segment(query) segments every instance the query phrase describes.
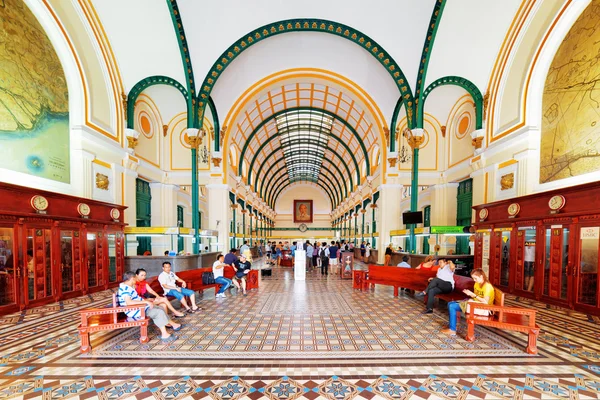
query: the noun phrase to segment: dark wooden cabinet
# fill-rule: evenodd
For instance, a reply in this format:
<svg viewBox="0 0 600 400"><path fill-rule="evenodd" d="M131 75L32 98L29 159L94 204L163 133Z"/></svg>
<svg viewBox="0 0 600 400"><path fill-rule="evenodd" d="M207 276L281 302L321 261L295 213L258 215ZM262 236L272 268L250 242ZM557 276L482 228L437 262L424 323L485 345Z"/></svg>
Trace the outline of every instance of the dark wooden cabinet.
<svg viewBox="0 0 600 400"><path fill-rule="evenodd" d="M491 282L507 292L588 313L600 315L600 288L598 278L600 247L600 182L540 193L473 207L477 216L475 242L475 267L487 270Z"/></svg>
<svg viewBox="0 0 600 400"><path fill-rule="evenodd" d="M117 285L123 272L124 258L124 240L122 216L126 207L8 184L0 183L0 235L0 315L30 307L78 296Z"/></svg>

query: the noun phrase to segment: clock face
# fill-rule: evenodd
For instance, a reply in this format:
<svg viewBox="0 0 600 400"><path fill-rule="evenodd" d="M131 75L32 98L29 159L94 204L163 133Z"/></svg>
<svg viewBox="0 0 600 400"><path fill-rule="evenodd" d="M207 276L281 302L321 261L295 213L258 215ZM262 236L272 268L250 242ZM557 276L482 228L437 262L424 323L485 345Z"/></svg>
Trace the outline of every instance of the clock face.
<svg viewBox="0 0 600 400"><path fill-rule="evenodd" d="M566 203L566 199L561 195L556 195L552 197L551 198L548 203L550 209L554 211L560 210L564 207Z"/></svg>
<svg viewBox="0 0 600 400"><path fill-rule="evenodd" d="M83 216L87 216L89 215L91 210L89 206L87 204L83 203L79 203L77 209L80 215Z"/></svg>
<svg viewBox="0 0 600 400"><path fill-rule="evenodd" d="M38 195L36 195L31 198L30 203L33 208L38 211L43 211L47 209L49 205L48 201L45 197Z"/></svg>
<svg viewBox="0 0 600 400"><path fill-rule="evenodd" d="M520 209L520 205L517 203L513 203L509 205L508 210L508 214L511 216L515 216L519 213Z"/></svg>
<svg viewBox="0 0 600 400"><path fill-rule="evenodd" d="M488 210L485 208L484 208L479 211L479 217L481 220L485 220L488 216Z"/></svg>
<svg viewBox="0 0 600 400"><path fill-rule="evenodd" d="M114 208L110 210L110 215L113 220L118 220L121 214L119 210L115 208Z"/></svg>
<svg viewBox="0 0 600 400"><path fill-rule="evenodd" d="M306 224L302 224L299 226L299 230L302 232L306 232L308 229L308 228Z"/></svg>

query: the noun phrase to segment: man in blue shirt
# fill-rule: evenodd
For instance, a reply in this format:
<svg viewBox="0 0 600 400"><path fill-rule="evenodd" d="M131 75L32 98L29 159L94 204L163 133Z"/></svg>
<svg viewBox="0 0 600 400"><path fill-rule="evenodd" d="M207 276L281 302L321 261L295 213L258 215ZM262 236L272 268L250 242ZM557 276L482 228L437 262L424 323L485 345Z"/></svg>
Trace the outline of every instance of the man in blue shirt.
<svg viewBox="0 0 600 400"><path fill-rule="evenodd" d="M135 289L135 273L131 271L126 271L123 275L123 281L119 286L117 294L117 302L120 307L141 305L145 306L145 315L153 320L154 324L160 329L162 335L160 339L164 342L170 342L176 339L175 335L170 335L165 328L170 326L175 331L181 330L181 325L169 319L167 313L160 307L154 306L152 301L141 298ZM141 319L141 306L139 309L123 311L131 320Z"/></svg>
<svg viewBox="0 0 600 400"><path fill-rule="evenodd" d="M290 248L292 256L293 257L295 257L295 253L297 246L296 247L296 242L293 242L291 248Z"/></svg>
<svg viewBox="0 0 600 400"><path fill-rule="evenodd" d="M331 241L331 244L329 248L329 265L331 265L332 269L332 274L336 275L337 274L339 273L338 262L338 248L336 245L335 241Z"/></svg>
<svg viewBox="0 0 600 400"><path fill-rule="evenodd" d="M229 253L226 255L225 255L223 263L228 265L233 266L234 264L238 259L238 258L235 253L236 253L236 249L230 249Z"/></svg>

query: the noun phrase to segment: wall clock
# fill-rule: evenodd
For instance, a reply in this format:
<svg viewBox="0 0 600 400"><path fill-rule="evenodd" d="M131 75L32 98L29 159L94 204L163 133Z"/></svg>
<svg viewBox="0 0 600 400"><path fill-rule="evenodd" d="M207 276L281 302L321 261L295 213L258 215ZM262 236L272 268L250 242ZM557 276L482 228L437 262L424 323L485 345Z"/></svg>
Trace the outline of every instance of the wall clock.
<svg viewBox="0 0 600 400"><path fill-rule="evenodd" d="M517 203L513 203L509 205L508 209L508 213L510 217L514 217L515 216L519 213L520 209L520 205Z"/></svg>
<svg viewBox="0 0 600 400"><path fill-rule="evenodd" d="M489 213L487 209L485 208L484 208L480 210L478 215L479 215L480 220L484 220L488 217Z"/></svg>
<svg viewBox="0 0 600 400"><path fill-rule="evenodd" d="M564 207L566 203L566 200L564 196L560 195L556 195L552 197L551 197L548 203L549 208L553 211L558 211Z"/></svg>
<svg viewBox="0 0 600 400"><path fill-rule="evenodd" d="M303 232L303 233L307 231L308 229L307 225L303 223L304 224L300 224L298 229L302 232Z"/></svg>
<svg viewBox="0 0 600 400"><path fill-rule="evenodd" d="M84 203L79 203L77 207L77 210L79 214L83 217L88 217L91 211L90 206Z"/></svg>
<svg viewBox="0 0 600 400"><path fill-rule="evenodd" d="M48 208L49 204L48 200L44 197L40 195L36 195L31 198L30 203L34 210L38 211L44 211Z"/></svg>
<svg viewBox="0 0 600 400"><path fill-rule="evenodd" d="M115 208L112 208L110 211L110 215L113 220L117 220L119 219L121 214L119 210Z"/></svg>

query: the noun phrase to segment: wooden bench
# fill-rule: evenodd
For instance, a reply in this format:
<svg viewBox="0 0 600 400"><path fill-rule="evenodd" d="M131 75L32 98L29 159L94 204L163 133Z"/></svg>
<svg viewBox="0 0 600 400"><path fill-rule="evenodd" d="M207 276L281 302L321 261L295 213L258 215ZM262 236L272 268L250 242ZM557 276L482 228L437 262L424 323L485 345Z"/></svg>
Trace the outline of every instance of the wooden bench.
<svg viewBox="0 0 600 400"><path fill-rule="evenodd" d="M140 305L121 307L117 307L116 294L112 295L112 307L104 308L80 310L81 323L78 328L81 340L80 353L86 353L91 350L91 346L89 334L93 332L104 331L134 327L140 327L140 343L144 343L148 342L148 327L149 319L145 317L145 305ZM124 311L137 310L141 310L141 317L137 320L129 320Z"/></svg>
<svg viewBox="0 0 600 400"><path fill-rule="evenodd" d="M463 292L464 289L469 289L467 290L473 291L474 287L474 281L471 277L466 277L454 274L454 290L449 293L436 295L436 298L446 301L446 302L463 300L467 298L467 297ZM424 301L426 304L428 296L425 296Z"/></svg>
<svg viewBox="0 0 600 400"><path fill-rule="evenodd" d="M479 325L506 330L528 333L528 345L526 349L528 354L537 354L537 340L540 330L539 326L535 323L536 314L536 310L517 307L510 307L504 306L504 293L500 290L495 288L495 297L493 306L479 303L471 302L467 316L466 314L467 330L466 340L471 342L475 340L475 325ZM476 315L474 310L489 310L493 311L493 315L489 316Z"/></svg>
<svg viewBox="0 0 600 400"><path fill-rule="evenodd" d="M413 269L385 266L369 265L367 276L363 279L363 290L367 290L375 284L389 285L394 287L394 296L398 296L398 288L406 288L418 291L423 291L426 287L428 283L428 279L436 276L436 272L432 269Z"/></svg>

